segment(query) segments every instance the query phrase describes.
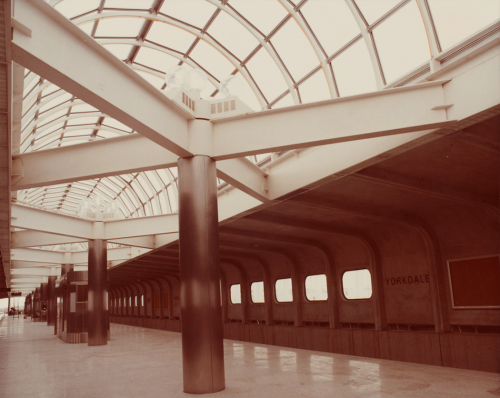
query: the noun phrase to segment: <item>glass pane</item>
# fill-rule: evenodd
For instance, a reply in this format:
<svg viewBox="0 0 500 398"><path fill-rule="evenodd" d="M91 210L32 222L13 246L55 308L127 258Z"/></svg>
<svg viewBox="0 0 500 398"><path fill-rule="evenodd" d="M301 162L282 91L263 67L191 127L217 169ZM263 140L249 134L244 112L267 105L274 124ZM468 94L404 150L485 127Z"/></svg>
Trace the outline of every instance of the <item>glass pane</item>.
<svg viewBox="0 0 500 398"><path fill-rule="evenodd" d="M234 284L236 285L231 285L230 290L230 295L231 303L234 304L241 304L241 288L240 284Z"/></svg>
<svg viewBox="0 0 500 398"><path fill-rule="evenodd" d="M299 86L299 90L302 103L314 102L329 99L331 99L331 97L329 89L323 69L320 70L310 77L303 83Z"/></svg>
<svg viewBox="0 0 500 398"><path fill-rule="evenodd" d="M369 92L376 90L376 84L373 67L364 40L359 40L351 46L332 61L332 64L339 92L341 96L346 96Z"/></svg>
<svg viewBox="0 0 500 398"><path fill-rule="evenodd" d="M260 282L255 282L251 284L251 294L252 302L255 303L263 303L265 302L264 293L264 285L262 281Z"/></svg>
<svg viewBox="0 0 500 398"><path fill-rule="evenodd" d="M150 30L147 35L147 40L151 41L180 52L185 53L194 41L196 37L192 34L184 30L168 24L160 22L154 22Z"/></svg>
<svg viewBox="0 0 500 398"><path fill-rule="evenodd" d="M248 70L266 98L270 102L288 89L286 82L281 72L276 64L267 51L261 48L246 65Z"/></svg>
<svg viewBox="0 0 500 398"><path fill-rule="evenodd" d="M63 15L68 18L68 19L82 14L92 10L96 10L99 6L101 0L88 0L84 1L78 0L64 0L56 5L56 9Z"/></svg>
<svg viewBox="0 0 500 398"><path fill-rule="evenodd" d="M445 50L478 31L499 18L500 18L500 2L496 0L428 0L433 19L435 24L442 49Z"/></svg>
<svg viewBox="0 0 500 398"><path fill-rule="evenodd" d="M371 24L393 8L402 1L400 0L355 0L355 1L368 23Z"/></svg>
<svg viewBox="0 0 500 398"><path fill-rule="evenodd" d="M277 1L261 0L230 0L228 4L235 9L246 19L265 35L268 35L278 24L281 20L287 16L286 10Z"/></svg>
<svg viewBox="0 0 500 398"><path fill-rule="evenodd" d="M204 41L200 40L189 56L219 80L233 72L235 68L219 51Z"/></svg>
<svg viewBox="0 0 500 398"><path fill-rule="evenodd" d="M110 45L104 45L104 49L105 48L119 59L122 60L126 60L128 57L132 48L132 45L118 44L112 44Z"/></svg>
<svg viewBox="0 0 500 398"><path fill-rule="evenodd" d="M306 19L309 25L325 51L328 55L332 55L336 51L360 33L358 26L350 10L344 1L314 0L309 0L300 10Z"/></svg>
<svg viewBox="0 0 500 398"><path fill-rule="evenodd" d="M322 301L327 300L328 296L327 287L326 275L322 274L318 275L313 275L307 276L305 280L305 284L306 298L310 301Z"/></svg>
<svg viewBox="0 0 500 398"><path fill-rule="evenodd" d="M216 7L203 0L192 0L186 1L170 0L166 0L160 9L161 14L162 13L200 28L204 27L212 15L216 11Z"/></svg>
<svg viewBox="0 0 500 398"><path fill-rule="evenodd" d="M271 39L272 43L288 70L296 81L303 77L318 65L319 61L310 43L299 26L294 19L290 19Z"/></svg>
<svg viewBox="0 0 500 398"><path fill-rule="evenodd" d="M343 274L342 279L343 292L346 299L366 299L372 297L372 288L371 275L368 269L361 269L363 270L348 271Z"/></svg>
<svg viewBox="0 0 500 398"><path fill-rule="evenodd" d="M275 288L276 300L279 302L293 302L292 282L291 278L286 278L288 279L280 279L276 281Z"/></svg>
<svg viewBox="0 0 500 398"><path fill-rule="evenodd" d="M233 54L241 60L243 60L259 43L255 37L237 21L226 13L221 12L210 26L207 32L213 37Z"/></svg>
<svg viewBox="0 0 500 398"><path fill-rule="evenodd" d="M417 4L414 2L408 4L375 28L373 33L387 83L390 82L424 63L431 58L428 42L424 25Z"/></svg>
<svg viewBox="0 0 500 398"><path fill-rule="evenodd" d="M145 20L141 18L109 18L105 19L100 19L96 32L96 37L130 37L134 38L138 36L143 25Z"/></svg>
<svg viewBox="0 0 500 398"><path fill-rule="evenodd" d="M106 0L104 7L107 8L113 8L136 9L144 9L149 10L153 3L153 0L125 0L127 1L121 0Z"/></svg>

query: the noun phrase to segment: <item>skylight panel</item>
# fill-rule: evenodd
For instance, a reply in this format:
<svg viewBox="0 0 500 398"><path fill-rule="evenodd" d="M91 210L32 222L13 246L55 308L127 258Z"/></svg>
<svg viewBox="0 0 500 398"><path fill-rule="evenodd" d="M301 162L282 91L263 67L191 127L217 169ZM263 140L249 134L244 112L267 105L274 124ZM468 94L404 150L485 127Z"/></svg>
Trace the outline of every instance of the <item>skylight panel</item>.
<svg viewBox="0 0 500 398"><path fill-rule="evenodd" d="M267 36L288 14L284 7L280 5L277 1L261 0L230 0L228 4L236 10L246 19L265 35Z"/></svg>
<svg viewBox="0 0 500 398"><path fill-rule="evenodd" d="M176 65L179 63L179 59L163 52L153 49L146 47L141 47L135 59L135 62L140 64L145 65L154 69L165 72L171 67Z"/></svg>
<svg viewBox="0 0 500 398"><path fill-rule="evenodd" d="M38 122L38 125L41 126L51 122L67 114L67 109L63 109L63 110L58 111L51 114L46 118L40 118Z"/></svg>
<svg viewBox="0 0 500 398"><path fill-rule="evenodd" d="M132 37L134 38L138 36L145 21L143 18L119 17L114 18L107 18L99 20L99 23L96 32L96 37Z"/></svg>
<svg viewBox="0 0 500 398"><path fill-rule="evenodd" d="M358 7L369 24L371 24L374 22L401 2L401 0L354 0Z"/></svg>
<svg viewBox="0 0 500 398"><path fill-rule="evenodd" d="M177 51L184 53L188 50L191 45L196 38L194 35L180 28L161 22L157 21L153 23L151 28L147 35L146 39Z"/></svg>
<svg viewBox="0 0 500 398"><path fill-rule="evenodd" d="M142 9L149 10L153 4L153 0L106 0L103 8L112 8L133 9Z"/></svg>
<svg viewBox="0 0 500 398"><path fill-rule="evenodd" d="M110 44L106 45L103 45L104 48L110 52L116 57L122 61L127 59L133 46L132 45L124 44Z"/></svg>
<svg viewBox="0 0 500 398"><path fill-rule="evenodd" d="M304 82L299 86L299 90L300 96L302 103L306 103L319 101L329 99L331 99L331 97L326 78L322 68L311 77L310 77Z"/></svg>
<svg viewBox="0 0 500 398"><path fill-rule="evenodd" d="M277 109L295 105L292 97L290 93L289 93L281 99L275 104L273 105L272 109Z"/></svg>
<svg viewBox="0 0 500 398"><path fill-rule="evenodd" d="M435 24L442 50L445 50L476 32L496 20L500 18L500 2L497 0L464 0L460 1L454 0L428 0L433 19Z"/></svg>
<svg viewBox="0 0 500 398"><path fill-rule="evenodd" d="M327 55L331 55L360 33L358 26L350 10L344 1L309 0L300 10L306 19L309 25L325 51Z"/></svg>
<svg viewBox="0 0 500 398"><path fill-rule="evenodd" d="M295 80L298 81L318 65L319 61L310 43L294 19L290 19L272 38L271 40L280 57Z"/></svg>
<svg viewBox="0 0 500 398"><path fill-rule="evenodd" d="M220 52L201 39L191 53L190 57L215 77L219 80L224 77L230 74L235 68Z"/></svg>
<svg viewBox="0 0 500 398"><path fill-rule="evenodd" d="M288 89L285 79L278 67L267 51L262 49L256 53L246 65L256 83L260 88L266 98L270 102Z"/></svg>
<svg viewBox="0 0 500 398"><path fill-rule="evenodd" d="M166 0L160 9L160 12L167 15L182 21L186 22L191 25L201 28L203 28L216 10L216 7L204 0L192 0L186 1L170 0Z"/></svg>
<svg viewBox="0 0 500 398"><path fill-rule="evenodd" d="M79 117L72 119L68 120L67 123L68 126L81 125L90 125L88 124L94 125L98 122L98 118L94 116L95 117Z"/></svg>
<svg viewBox="0 0 500 398"><path fill-rule="evenodd" d="M376 90L376 83L372 65L364 40L359 40L351 46L332 61L332 65L340 95L345 96L354 95L374 91Z"/></svg>
<svg viewBox="0 0 500 398"><path fill-rule="evenodd" d="M100 6L100 0L84 0L86 1L78 0L63 0L54 7L58 11L67 18L70 19L74 17L96 9Z"/></svg>
<svg viewBox="0 0 500 398"><path fill-rule="evenodd" d="M385 20L374 29L373 33L378 52L382 65L386 81L390 82L417 67L427 61L431 58L426 32L417 4L413 1L402 8Z"/></svg>
<svg viewBox="0 0 500 398"><path fill-rule="evenodd" d="M221 12L209 28L207 32L213 37L234 55L241 60L244 60L249 53L255 49L259 44L258 40L240 23L226 13L225 12Z"/></svg>

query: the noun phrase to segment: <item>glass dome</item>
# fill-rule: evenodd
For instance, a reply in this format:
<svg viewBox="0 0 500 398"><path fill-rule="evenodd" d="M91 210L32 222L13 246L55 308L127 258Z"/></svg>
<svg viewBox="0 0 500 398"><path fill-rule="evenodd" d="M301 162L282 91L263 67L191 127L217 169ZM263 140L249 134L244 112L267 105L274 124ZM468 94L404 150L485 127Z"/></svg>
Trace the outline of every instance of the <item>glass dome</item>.
<svg viewBox="0 0 500 398"><path fill-rule="evenodd" d="M160 91L168 91L165 74L177 65L187 69L200 68L209 78L200 96L205 99L225 97L219 90L220 83L230 76L238 76L243 85L239 98L255 111L259 111L353 95L394 87L419 71L438 55L500 18L500 3L495 0L222 0L49 0L48 3ZM26 70L25 75L20 153L37 151L138 133L30 71ZM76 214L83 200L99 195L107 202L116 201L124 217L136 217L177 212L177 171L171 168L18 191L17 201L69 214ZM282 154L278 153L248 157L261 166ZM221 189L226 184L220 180Z"/></svg>

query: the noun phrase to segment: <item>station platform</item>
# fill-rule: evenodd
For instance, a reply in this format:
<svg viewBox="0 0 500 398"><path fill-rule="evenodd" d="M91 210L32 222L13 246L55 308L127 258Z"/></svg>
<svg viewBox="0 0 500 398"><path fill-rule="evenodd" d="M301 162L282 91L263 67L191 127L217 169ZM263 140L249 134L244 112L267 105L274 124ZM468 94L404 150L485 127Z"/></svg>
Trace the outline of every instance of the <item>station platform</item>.
<svg viewBox="0 0 500 398"><path fill-rule="evenodd" d="M179 333L123 325L111 324L111 339L106 346L90 347L86 344L67 344L53 336L53 327L28 319L5 317L0 323L0 398L32 397L72 398L85 397L150 397L179 397L192 396L182 392L182 370L181 337ZM225 397L288 397L455 397L500 397L500 374L367 358L235 341L225 340L225 358L226 390L206 396Z"/></svg>

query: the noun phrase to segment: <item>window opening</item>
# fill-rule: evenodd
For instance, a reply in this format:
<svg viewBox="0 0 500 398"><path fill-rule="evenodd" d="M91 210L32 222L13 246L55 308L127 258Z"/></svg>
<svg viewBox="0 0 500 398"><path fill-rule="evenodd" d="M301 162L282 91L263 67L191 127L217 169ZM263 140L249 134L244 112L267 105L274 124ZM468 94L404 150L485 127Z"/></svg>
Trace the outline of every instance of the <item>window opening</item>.
<svg viewBox="0 0 500 398"><path fill-rule="evenodd" d="M326 276L325 274L320 274L318 275L311 275L306 277L305 282L305 288L306 296L307 300L312 301L324 301L328 299L327 285Z"/></svg>
<svg viewBox="0 0 500 398"><path fill-rule="evenodd" d="M276 300L279 302L293 302L292 282L291 278L287 278L285 279L280 279L276 281L275 286L275 290Z"/></svg>
<svg viewBox="0 0 500 398"><path fill-rule="evenodd" d="M359 269L361 270L348 271L343 274L342 279L343 294L347 300L355 299L369 299L372 295L372 288L371 275L368 269Z"/></svg>
<svg viewBox="0 0 500 398"><path fill-rule="evenodd" d="M251 298L253 303L263 303L265 302L264 289L264 284L261 280L260 282L253 282L251 285Z"/></svg>
<svg viewBox="0 0 500 398"><path fill-rule="evenodd" d="M231 303L234 304L241 304L241 285L239 284L235 284L230 286L230 293Z"/></svg>

